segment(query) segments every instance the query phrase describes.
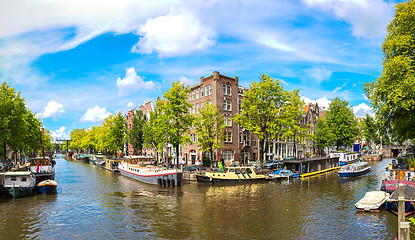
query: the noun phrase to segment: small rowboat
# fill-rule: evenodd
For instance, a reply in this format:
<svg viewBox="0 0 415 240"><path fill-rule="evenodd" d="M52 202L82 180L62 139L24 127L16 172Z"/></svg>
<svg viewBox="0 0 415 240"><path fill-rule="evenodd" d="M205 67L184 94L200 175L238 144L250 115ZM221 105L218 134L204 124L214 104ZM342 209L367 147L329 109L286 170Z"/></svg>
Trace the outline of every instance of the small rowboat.
<svg viewBox="0 0 415 240"><path fill-rule="evenodd" d="M53 180L44 180L37 184L37 186L40 192L44 194L53 194L57 192L57 182Z"/></svg>
<svg viewBox="0 0 415 240"><path fill-rule="evenodd" d="M367 211L380 212L381 208L384 206L385 202L389 199L390 195L391 194L381 191L371 191L366 193L364 197L355 204L357 212L358 211Z"/></svg>

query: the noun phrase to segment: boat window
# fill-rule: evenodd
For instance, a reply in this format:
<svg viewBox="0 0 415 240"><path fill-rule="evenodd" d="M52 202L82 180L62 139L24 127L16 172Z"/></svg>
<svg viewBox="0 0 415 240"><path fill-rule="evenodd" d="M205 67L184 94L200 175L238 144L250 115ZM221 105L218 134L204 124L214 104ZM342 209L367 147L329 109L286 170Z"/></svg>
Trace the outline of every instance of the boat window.
<svg viewBox="0 0 415 240"><path fill-rule="evenodd" d="M250 174L252 174L252 170L251 169L247 169L247 173Z"/></svg>
<svg viewBox="0 0 415 240"><path fill-rule="evenodd" d="M228 173L229 172L235 172L235 169L229 169Z"/></svg>
<svg viewBox="0 0 415 240"><path fill-rule="evenodd" d="M16 176L13 176L13 178L12 176L10 180L13 181L17 181L17 180Z"/></svg>
<svg viewBox="0 0 415 240"><path fill-rule="evenodd" d="M26 177L22 177L21 181L23 182L27 181L27 178Z"/></svg>
<svg viewBox="0 0 415 240"><path fill-rule="evenodd" d="M238 174L242 173L241 172L240 169L235 169L235 173Z"/></svg>

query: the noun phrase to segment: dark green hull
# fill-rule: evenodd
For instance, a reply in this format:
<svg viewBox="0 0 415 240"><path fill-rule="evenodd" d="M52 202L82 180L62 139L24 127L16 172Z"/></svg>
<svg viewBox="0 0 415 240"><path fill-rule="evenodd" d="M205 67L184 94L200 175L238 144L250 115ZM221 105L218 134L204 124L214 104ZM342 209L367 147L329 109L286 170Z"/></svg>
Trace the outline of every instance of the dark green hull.
<svg viewBox="0 0 415 240"><path fill-rule="evenodd" d="M34 193L33 192L34 187L4 187L4 192L9 196L13 198L17 198L30 196Z"/></svg>

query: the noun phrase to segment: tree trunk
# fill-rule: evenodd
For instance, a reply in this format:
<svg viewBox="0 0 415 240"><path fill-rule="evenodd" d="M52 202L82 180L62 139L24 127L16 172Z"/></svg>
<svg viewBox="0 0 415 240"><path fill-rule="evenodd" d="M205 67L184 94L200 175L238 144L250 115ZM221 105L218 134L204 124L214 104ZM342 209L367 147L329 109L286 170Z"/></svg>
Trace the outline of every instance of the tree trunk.
<svg viewBox="0 0 415 240"><path fill-rule="evenodd" d="M3 147L4 153L3 152L4 159L2 160L6 161L7 156L6 149L6 142L3 143Z"/></svg>

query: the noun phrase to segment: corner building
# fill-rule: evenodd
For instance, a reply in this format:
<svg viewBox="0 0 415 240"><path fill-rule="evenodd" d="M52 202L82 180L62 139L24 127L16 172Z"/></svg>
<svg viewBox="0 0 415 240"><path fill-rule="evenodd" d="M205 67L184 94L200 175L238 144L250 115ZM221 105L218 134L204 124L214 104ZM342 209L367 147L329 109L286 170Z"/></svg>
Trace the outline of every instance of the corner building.
<svg viewBox="0 0 415 240"><path fill-rule="evenodd" d="M217 161L223 158L226 165L230 165L234 163L239 164L247 164L249 159L254 159L256 154L256 147L251 147L256 140L252 141L253 136L248 132L240 131L240 127L231 120L240 110L240 106L242 102L243 92L247 89L238 85L238 77L233 78L222 75L216 71L210 76L205 78L203 77L200 78L200 83L190 87L190 92L188 97L188 101L192 106L189 110L192 115L199 114L200 109L205 107L208 103L216 106L220 115L223 115L225 128L222 145L221 149L216 149L214 153L214 159ZM190 129L191 144L183 147L182 151L183 155L182 162L187 165L200 165L203 155L209 156L210 153L204 153L199 150L198 143L198 136L194 129Z"/></svg>

